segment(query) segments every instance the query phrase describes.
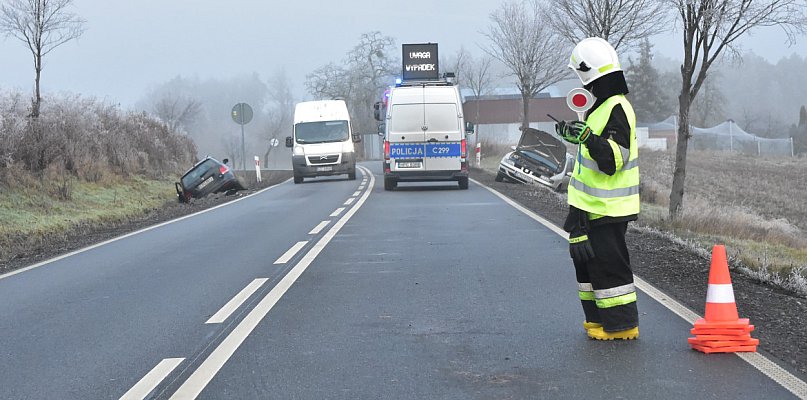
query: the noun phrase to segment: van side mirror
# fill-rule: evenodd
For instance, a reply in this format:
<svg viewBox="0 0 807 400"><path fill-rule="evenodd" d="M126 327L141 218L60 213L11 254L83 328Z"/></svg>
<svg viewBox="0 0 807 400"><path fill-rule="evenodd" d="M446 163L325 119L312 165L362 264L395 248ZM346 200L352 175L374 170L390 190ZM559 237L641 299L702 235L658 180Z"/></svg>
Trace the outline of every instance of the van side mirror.
<svg viewBox="0 0 807 400"><path fill-rule="evenodd" d="M475 127L473 123L469 121L466 121L465 126L465 133L469 135L474 133L474 129Z"/></svg>
<svg viewBox="0 0 807 400"><path fill-rule="evenodd" d="M377 121L382 121L382 112L381 114L382 108L382 103L380 102L375 102L373 108L374 106L374 119Z"/></svg>
<svg viewBox="0 0 807 400"><path fill-rule="evenodd" d="M293 138L290 136L289 136L285 138L285 146L289 148L293 147Z"/></svg>
<svg viewBox="0 0 807 400"><path fill-rule="evenodd" d="M386 124L385 123L381 123L378 127L378 135L380 136L384 136L386 128Z"/></svg>
<svg viewBox="0 0 807 400"><path fill-rule="evenodd" d="M362 140L362 135L358 134L353 134L352 137L352 141L355 143L360 143Z"/></svg>

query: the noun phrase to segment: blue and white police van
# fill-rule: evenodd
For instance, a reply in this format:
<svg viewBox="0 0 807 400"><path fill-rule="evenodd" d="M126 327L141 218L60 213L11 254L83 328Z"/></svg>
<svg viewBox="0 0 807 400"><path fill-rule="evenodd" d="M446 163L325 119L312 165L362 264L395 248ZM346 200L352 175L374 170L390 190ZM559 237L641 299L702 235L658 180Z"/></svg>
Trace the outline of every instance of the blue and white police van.
<svg viewBox="0 0 807 400"><path fill-rule="evenodd" d="M403 78L385 94L385 104L376 105L376 116L382 123L379 127L379 134L384 136L384 190L394 190L399 182L457 181L460 189L468 189L468 154L465 134L473 131L472 126L464 121L461 97L457 87L448 78L439 78L437 44L403 44Z"/></svg>

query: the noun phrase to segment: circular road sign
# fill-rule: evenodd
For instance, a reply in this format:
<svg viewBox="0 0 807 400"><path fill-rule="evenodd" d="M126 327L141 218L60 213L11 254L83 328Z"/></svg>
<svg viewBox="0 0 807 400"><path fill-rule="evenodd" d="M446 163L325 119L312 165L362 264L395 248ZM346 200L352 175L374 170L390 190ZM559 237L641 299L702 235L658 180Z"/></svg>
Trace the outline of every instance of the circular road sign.
<svg viewBox="0 0 807 400"><path fill-rule="evenodd" d="M569 108L579 114L584 113L590 109L594 105L594 100L593 96L590 92L583 88L575 88L570 91L567 96L567 104Z"/></svg>
<svg viewBox="0 0 807 400"><path fill-rule="evenodd" d="M253 111L251 107L246 103L237 103L232 109L231 115L234 121L239 124L242 125L248 124L253 118Z"/></svg>
<svg viewBox="0 0 807 400"><path fill-rule="evenodd" d="M276 138L272 138L270 141L271 148L272 147L277 147L279 144L279 140Z"/></svg>

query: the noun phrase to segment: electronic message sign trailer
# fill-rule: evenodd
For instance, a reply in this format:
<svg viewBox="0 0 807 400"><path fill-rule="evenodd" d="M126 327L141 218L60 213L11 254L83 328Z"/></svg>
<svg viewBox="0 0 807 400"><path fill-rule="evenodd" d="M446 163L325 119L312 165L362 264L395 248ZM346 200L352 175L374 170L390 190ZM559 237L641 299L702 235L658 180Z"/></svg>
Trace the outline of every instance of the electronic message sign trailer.
<svg viewBox="0 0 807 400"><path fill-rule="evenodd" d="M420 44L402 44L402 64L402 81L423 80L435 80L439 79L438 45L435 43L424 43Z"/></svg>

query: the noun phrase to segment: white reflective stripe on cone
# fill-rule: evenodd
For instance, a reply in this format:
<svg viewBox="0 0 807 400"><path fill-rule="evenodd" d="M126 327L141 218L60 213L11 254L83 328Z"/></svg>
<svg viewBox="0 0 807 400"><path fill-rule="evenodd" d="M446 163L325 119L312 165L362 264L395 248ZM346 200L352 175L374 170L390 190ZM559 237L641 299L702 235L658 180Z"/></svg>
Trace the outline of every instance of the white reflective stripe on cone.
<svg viewBox="0 0 807 400"><path fill-rule="evenodd" d="M706 302L709 303L735 303L735 301L732 284L709 284L708 286Z"/></svg>
<svg viewBox="0 0 807 400"><path fill-rule="evenodd" d="M578 290L581 291L588 292L592 292L593 290L592 284L590 283L579 283L578 281Z"/></svg>

